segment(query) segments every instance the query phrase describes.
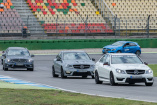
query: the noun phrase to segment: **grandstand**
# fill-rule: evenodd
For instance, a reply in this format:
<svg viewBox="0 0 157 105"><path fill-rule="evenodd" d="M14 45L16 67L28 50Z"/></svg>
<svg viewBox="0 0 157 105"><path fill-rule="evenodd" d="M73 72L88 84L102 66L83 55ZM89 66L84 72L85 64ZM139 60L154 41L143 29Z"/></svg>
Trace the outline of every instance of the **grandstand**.
<svg viewBox="0 0 157 105"><path fill-rule="evenodd" d="M144 32L157 33L157 0L0 0L0 4L4 4L4 8L0 10L0 19L1 17L0 24L0 33L5 35L12 33L17 34L21 34L22 26L26 25L28 28L28 33L30 30L30 34L33 35L37 34L38 35L43 34L41 35L61 34L81 34L90 33L99 34L103 33L109 34L113 34L117 32L121 32L125 31L130 32ZM150 16L149 23L148 20L148 16Z"/></svg>
<svg viewBox="0 0 157 105"><path fill-rule="evenodd" d="M0 8L0 32L3 36L3 34L5 35L14 34L18 35L17 34L21 35L22 31L21 33L22 26L26 25L22 22L22 21L19 14L18 13L14 7L11 1L12 0L0 0L0 4L4 6L3 8Z"/></svg>
<svg viewBox="0 0 157 105"><path fill-rule="evenodd" d="M95 5L97 5L100 11L101 12L105 12L106 14L104 15L108 15L109 12L107 11L110 11L109 17L112 22L114 22L112 18L113 16L114 18L117 14L117 18L119 19L120 26L120 30L133 30L131 31L140 30L144 30L148 28L149 28L150 32L156 33L157 31L157 0L103 0L95 0ZM102 9L102 3L106 8L107 9ZM148 18L150 14L149 25L148 22ZM115 23L111 24L114 25L114 24ZM149 27L146 26L150 25L149 26ZM111 14L112 12L112 16Z"/></svg>
<svg viewBox="0 0 157 105"><path fill-rule="evenodd" d="M28 3L34 13L37 17L39 21L40 21L46 32L47 33L107 33L111 33L113 32L102 17L101 15L97 14L96 13L97 10L96 9L93 5L90 0L27 0Z"/></svg>

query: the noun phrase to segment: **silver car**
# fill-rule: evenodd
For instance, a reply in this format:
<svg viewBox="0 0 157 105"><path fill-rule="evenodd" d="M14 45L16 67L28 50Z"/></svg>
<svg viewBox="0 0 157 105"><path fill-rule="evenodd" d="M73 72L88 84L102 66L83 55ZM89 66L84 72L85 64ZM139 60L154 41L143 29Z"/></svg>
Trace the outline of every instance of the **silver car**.
<svg viewBox="0 0 157 105"><path fill-rule="evenodd" d="M86 78L88 76L92 76L93 79L94 77L95 59L91 59L86 52L82 51L61 51L56 57L54 60L54 65L52 67L52 73L53 77L58 77L60 74L61 78L66 78L68 76L82 76L82 78Z"/></svg>
<svg viewBox="0 0 157 105"><path fill-rule="evenodd" d="M34 70L34 60L31 58L35 56L34 55L30 55L29 51L28 50L28 49L21 47L10 47L5 50L7 51L3 51L2 58L1 56L1 61L3 66L3 70L8 71L6 70L11 69L17 68L24 69L22 68L32 71Z"/></svg>

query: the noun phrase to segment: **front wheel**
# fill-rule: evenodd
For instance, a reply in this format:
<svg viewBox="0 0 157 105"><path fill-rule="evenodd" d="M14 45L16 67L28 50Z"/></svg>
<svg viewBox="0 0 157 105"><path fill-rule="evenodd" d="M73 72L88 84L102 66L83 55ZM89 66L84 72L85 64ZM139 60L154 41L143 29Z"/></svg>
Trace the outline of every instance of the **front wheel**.
<svg viewBox="0 0 157 105"><path fill-rule="evenodd" d="M95 83L98 84L102 84L103 82L99 80L99 76L97 72L95 72Z"/></svg>
<svg viewBox="0 0 157 105"><path fill-rule="evenodd" d="M120 49L119 51L118 49L117 53L121 53Z"/></svg>
<svg viewBox="0 0 157 105"><path fill-rule="evenodd" d="M3 65L3 60L1 60L1 64Z"/></svg>
<svg viewBox="0 0 157 105"><path fill-rule="evenodd" d="M55 70L53 65L52 70L52 75L53 77L57 77L59 76L55 74Z"/></svg>
<svg viewBox="0 0 157 105"><path fill-rule="evenodd" d="M8 68L5 68L5 66L3 66L3 70L6 71L8 71Z"/></svg>
<svg viewBox="0 0 157 105"><path fill-rule="evenodd" d="M82 76L82 78L87 78L87 76Z"/></svg>
<svg viewBox="0 0 157 105"><path fill-rule="evenodd" d="M117 84L115 82L113 73L111 71L110 76L110 84L111 86L115 86Z"/></svg>
<svg viewBox="0 0 157 105"><path fill-rule="evenodd" d="M154 83L149 83L145 82L145 85L148 86L152 86L153 84Z"/></svg>
<svg viewBox="0 0 157 105"><path fill-rule="evenodd" d="M34 71L34 68L27 68L28 71Z"/></svg>
<svg viewBox="0 0 157 105"><path fill-rule="evenodd" d="M61 78L63 79L67 77L65 75L64 77L64 72L62 68L61 69Z"/></svg>
<svg viewBox="0 0 157 105"><path fill-rule="evenodd" d="M94 79L94 76L92 76L92 79Z"/></svg>

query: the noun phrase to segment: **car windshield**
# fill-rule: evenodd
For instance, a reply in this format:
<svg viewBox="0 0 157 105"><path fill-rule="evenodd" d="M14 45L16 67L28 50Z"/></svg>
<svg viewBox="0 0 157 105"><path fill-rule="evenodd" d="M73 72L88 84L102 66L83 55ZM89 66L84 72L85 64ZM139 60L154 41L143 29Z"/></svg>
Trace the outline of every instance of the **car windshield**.
<svg viewBox="0 0 157 105"><path fill-rule="evenodd" d="M21 49L11 49L8 51L8 55L11 56L29 56L30 55L28 51L29 50Z"/></svg>
<svg viewBox="0 0 157 105"><path fill-rule="evenodd" d="M121 46L125 43L120 42L116 42L111 45L117 46Z"/></svg>
<svg viewBox="0 0 157 105"><path fill-rule="evenodd" d="M82 52L67 52L63 54L63 59L66 60L89 60L90 59L88 55L86 53Z"/></svg>
<svg viewBox="0 0 157 105"><path fill-rule="evenodd" d="M114 64L142 64L143 62L135 55L112 55L112 56L111 60L112 58L111 63Z"/></svg>

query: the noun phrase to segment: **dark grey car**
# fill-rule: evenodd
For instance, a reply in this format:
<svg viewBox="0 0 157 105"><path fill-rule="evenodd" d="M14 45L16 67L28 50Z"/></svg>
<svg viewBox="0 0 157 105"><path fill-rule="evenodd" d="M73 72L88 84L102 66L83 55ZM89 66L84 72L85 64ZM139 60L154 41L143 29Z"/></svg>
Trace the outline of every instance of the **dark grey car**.
<svg viewBox="0 0 157 105"><path fill-rule="evenodd" d="M7 48L5 52L4 50L1 58L1 61L3 66L3 70L5 70L5 71L9 69L10 67L10 69L17 68L26 68L28 70L33 71L34 69L34 60L31 58L35 56L34 55L30 55L29 50L28 52L27 48L19 47L9 47L8 50Z"/></svg>
<svg viewBox="0 0 157 105"><path fill-rule="evenodd" d="M93 79L94 77L94 70L95 64L94 59L91 59L86 52L82 51L62 51L55 57L57 58L53 60L54 64L52 67L52 73L53 77L58 77L60 74L62 79L63 78L64 78L68 76L83 76L81 77L86 78L88 76L92 76Z"/></svg>

